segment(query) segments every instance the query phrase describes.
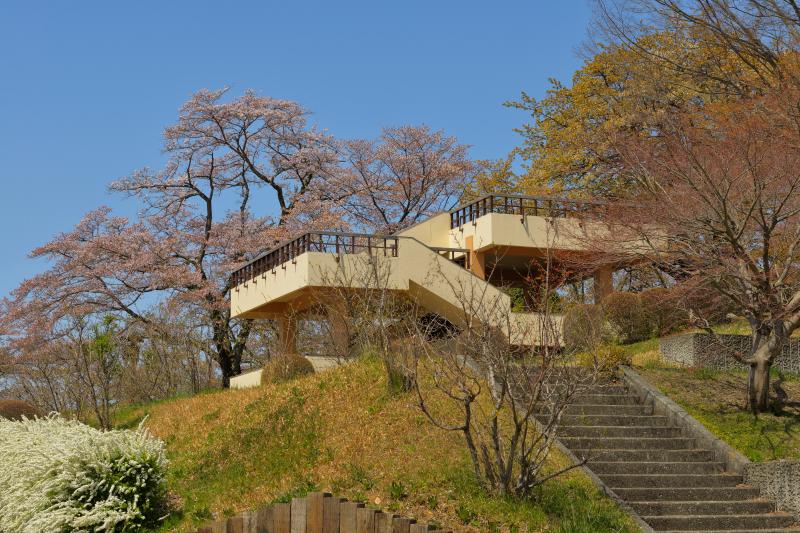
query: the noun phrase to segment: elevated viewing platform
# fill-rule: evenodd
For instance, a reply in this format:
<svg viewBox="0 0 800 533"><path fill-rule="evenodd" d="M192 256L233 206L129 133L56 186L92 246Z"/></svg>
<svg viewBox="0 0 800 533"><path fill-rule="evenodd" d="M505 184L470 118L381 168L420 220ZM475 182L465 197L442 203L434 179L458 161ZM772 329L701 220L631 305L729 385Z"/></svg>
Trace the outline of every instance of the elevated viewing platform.
<svg viewBox="0 0 800 533"><path fill-rule="evenodd" d="M511 298L503 288L528 286L543 272L545 259L557 252L568 253L573 259L586 251L577 236L583 224L599 224L606 204L601 202L526 196L490 195L439 214L393 235L323 232L311 232L279 245L234 272L231 304L233 317L279 319L283 335L288 341L285 348L291 350L294 327L286 321L314 305L326 291L383 289L405 294L427 309L458 325L474 319L491 323L508 336L513 344L528 345L552 344L556 343L552 326L544 327L545 317L537 312L533 303L527 312L511 312ZM596 298L612 290L611 269L594 272ZM549 317L548 323L560 328L560 317Z"/></svg>

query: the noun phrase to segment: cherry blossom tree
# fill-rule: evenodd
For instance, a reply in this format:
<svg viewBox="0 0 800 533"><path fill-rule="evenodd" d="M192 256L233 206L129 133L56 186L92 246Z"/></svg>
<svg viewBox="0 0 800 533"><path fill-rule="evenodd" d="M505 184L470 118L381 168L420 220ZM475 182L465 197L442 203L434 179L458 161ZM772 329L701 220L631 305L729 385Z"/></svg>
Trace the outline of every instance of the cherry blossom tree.
<svg viewBox="0 0 800 533"><path fill-rule="evenodd" d="M66 316L117 313L142 322L148 321L147 306L160 299L173 299L203 311L211 340L209 347L221 370L224 385L241 370L241 362L252 324L231 319L228 300L230 272L242 263L297 231L331 226L335 221L321 195L311 189L338 165L331 139L307 125L307 112L296 103L259 96L251 92L225 102L226 91L199 91L182 108L177 123L165 130L165 151L170 158L162 170L154 172L146 168L113 183L110 190L137 198L143 207L138 221L131 222L103 208L89 213L72 231L66 232L31 254L51 261L51 269L26 281L14 293L3 321L12 331L10 338L23 339L31 329L30 316L40 317L40 331L50 331L57 337L58 325ZM278 212L255 217L249 209L260 190L270 193Z"/></svg>
<svg viewBox="0 0 800 533"><path fill-rule="evenodd" d="M182 106L177 122L164 131L164 149L168 161L160 170L142 169L112 183L110 191L136 200L141 208L135 221L115 215L106 207L90 212L73 228L32 252L32 257L46 259L51 267L21 284L3 304L4 312L0 318L0 338L13 357L45 352L45 346L63 339L76 317L86 329L112 315L125 324L124 328L139 327L140 347L150 346L144 337L153 334L163 341L162 314L153 310L158 305L182 306L206 335L202 350L219 365L223 385L240 372L254 328L252 321L232 319L229 308L230 272L281 241L310 230L348 229L353 226L389 230L403 227L454 202L471 170L465 148L450 137L422 126L386 129L378 141L339 142L308 123L308 111L294 102L261 96L250 90L232 99L226 90L197 92ZM261 346L267 336L257 333L255 343Z"/></svg>
<svg viewBox="0 0 800 533"><path fill-rule="evenodd" d="M338 202L351 224L356 227L389 233L411 225L431 215L450 208L457 203L471 177L476 173L476 165L467 156L468 147L458 143L454 137L448 137L441 131L432 131L426 126L405 126L384 129L377 140L356 140L341 142L339 147L345 166L328 184L328 197Z"/></svg>

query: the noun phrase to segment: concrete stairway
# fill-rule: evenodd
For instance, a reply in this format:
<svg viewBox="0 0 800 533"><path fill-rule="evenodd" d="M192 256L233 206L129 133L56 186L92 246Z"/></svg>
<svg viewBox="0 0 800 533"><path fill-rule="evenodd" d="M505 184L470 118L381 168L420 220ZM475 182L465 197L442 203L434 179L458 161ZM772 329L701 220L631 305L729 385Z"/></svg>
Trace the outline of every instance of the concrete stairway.
<svg viewBox="0 0 800 533"><path fill-rule="evenodd" d="M588 467L656 531L754 531L761 532L798 531L790 514L776 511L774 503L761 498L757 489L743 484L743 476L725 471L724 464L715 461L713 451L696 448L694 439L683 436L681 428L669 426L666 417L653 415L652 406L644 405L619 382L609 382L594 386L575 398L565 411L559 431L561 441L579 458L588 458Z"/></svg>

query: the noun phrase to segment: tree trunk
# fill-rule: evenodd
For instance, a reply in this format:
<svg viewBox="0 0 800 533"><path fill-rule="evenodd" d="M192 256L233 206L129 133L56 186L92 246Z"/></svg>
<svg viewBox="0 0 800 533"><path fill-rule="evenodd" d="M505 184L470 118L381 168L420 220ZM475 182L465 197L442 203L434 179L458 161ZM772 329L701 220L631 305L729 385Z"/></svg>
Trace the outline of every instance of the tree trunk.
<svg viewBox="0 0 800 533"><path fill-rule="evenodd" d="M751 357L748 384L748 406L753 413L763 412L769 410L769 396L770 374L771 365L774 359L780 352L786 340L777 336L773 331L769 336L765 336L755 348Z"/></svg>
<svg viewBox="0 0 800 533"><path fill-rule="evenodd" d="M230 378L241 374L241 363L246 341L250 331L250 326L248 322L244 324L240 338L235 339L235 342L231 342L235 335L231 327L228 317L217 311L212 313L213 333L213 345L216 353L215 358L220 367L222 376L222 388L229 388L230 384Z"/></svg>
<svg viewBox="0 0 800 533"><path fill-rule="evenodd" d="M750 366L749 392L748 396L750 409L755 413L767 411L769 407L769 387L771 362L759 360L754 363Z"/></svg>

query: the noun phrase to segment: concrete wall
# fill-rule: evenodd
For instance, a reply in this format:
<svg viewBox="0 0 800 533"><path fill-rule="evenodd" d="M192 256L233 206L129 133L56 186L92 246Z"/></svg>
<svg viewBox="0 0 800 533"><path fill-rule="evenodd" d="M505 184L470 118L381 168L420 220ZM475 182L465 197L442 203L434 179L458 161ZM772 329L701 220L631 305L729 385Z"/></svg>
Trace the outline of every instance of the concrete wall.
<svg viewBox="0 0 800 533"><path fill-rule="evenodd" d="M412 226L398 233L401 236L413 238L428 246L435 247L451 247L450 240L450 212L445 212L434 216L426 220Z"/></svg>
<svg viewBox="0 0 800 533"><path fill-rule="evenodd" d="M253 371L241 374L230 379L230 388L235 389L242 389L260 386L261 380L262 370L258 369Z"/></svg>
<svg viewBox="0 0 800 533"><path fill-rule="evenodd" d="M583 232L579 219L563 218L550 219L537 216L525 216L523 221L519 215L490 213L473 222L469 222L457 228L449 230L449 247L466 248L466 237L473 237L474 248L481 250L497 246L539 249L579 250L586 249L578 237Z"/></svg>
<svg viewBox="0 0 800 533"><path fill-rule="evenodd" d="M762 495L775 501L779 509L792 513L796 517L800 518L800 462L782 460L763 463L749 463L745 468L745 481L750 484L759 487Z"/></svg>
<svg viewBox="0 0 800 533"><path fill-rule="evenodd" d="M746 335L717 335L717 339L706 333L689 333L664 337L659 340L660 349L663 359L668 362L688 367L709 368L723 370L742 370L748 368L733 358L731 353L735 351L748 354L752 339ZM773 366L785 372L794 373L800 373L800 339L792 338L784 347L781 354L775 359Z"/></svg>

